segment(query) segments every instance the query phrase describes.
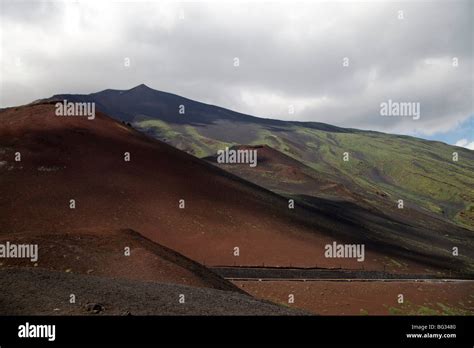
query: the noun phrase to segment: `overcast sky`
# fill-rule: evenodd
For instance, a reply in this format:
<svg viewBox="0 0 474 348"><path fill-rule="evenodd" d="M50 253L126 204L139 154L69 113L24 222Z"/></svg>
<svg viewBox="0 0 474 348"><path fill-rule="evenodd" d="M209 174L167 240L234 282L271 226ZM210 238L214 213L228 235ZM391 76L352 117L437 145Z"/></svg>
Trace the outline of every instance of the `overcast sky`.
<svg viewBox="0 0 474 348"><path fill-rule="evenodd" d="M474 147L473 82L473 1L346 2L185 2L151 2L55 1L39 2L0 0L1 66L0 107L23 104L59 93L89 93L107 89L128 89L142 83L154 88L260 117L325 122L341 126L415 135ZM420 103L420 119L380 116L380 103L388 100ZM350 65L342 65L346 57Z"/></svg>

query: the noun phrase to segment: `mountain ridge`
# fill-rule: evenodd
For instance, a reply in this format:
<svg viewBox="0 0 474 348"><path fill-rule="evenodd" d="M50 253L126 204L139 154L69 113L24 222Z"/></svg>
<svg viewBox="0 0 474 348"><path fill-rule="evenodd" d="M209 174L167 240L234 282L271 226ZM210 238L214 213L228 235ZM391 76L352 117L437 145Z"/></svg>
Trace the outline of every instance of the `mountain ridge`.
<svg viewBox="0 0 474 348"><path fill-rule="evenodd" d="M199 101L174 93L168 92L161 90L155 89L143 83L128 89L107 89L87 94L61 93L53 95L52 97L40 99L34 102L44 102L45 100L60 99L64 97L85 98L107 92L121 93L128 92L133 90L138 91L151 91L156 92L161 95L173 97L181 100L199 104L203 106L214 108L217 110L224 110L231 113L259 120L285 124L292 124L317 127L318 126L328 129L352 132L359 132L380 134L384 134L404 138L412 138L431 143L438 143L463 149L473 151L464 147L451 144L438 140L433 140L411 135L385 132L376 130L336 126L328 123L315 121L287 120L283 120L275 118L246 114L230 108L220 106L216 104Z"/></svg>
<svg viewBox="0 0 474 348"><path fill-rule="evenodd" d="M177 94L151 88L145 84L141 84L129 89L119 90L121 89L107 89L100 91L87 94L72 94L66 93L56 94L49 98L40 99L35 102L43 102L48 100L52 100L70 98L71 101L80 100L82 101L93 100L91 97L97 96L106 93L115 93L119 95L132 91L151 92L156 94L156 96L171 98L178 100L177 105L179 105L183 102L189 102L197 105L201 107L208 107L213 109L218 112L220 111L240 117L242 117L242 120L253 121L258 120L264 123L279 125L277 124L295 124L309 126L320 129L325 129L335 131L356 131L382 133L382 132L371 130L365 130L335 126L327 123L314 121L282 120L273 118L250 115L228 108L219 106L219 105L197 101ZM119 119L123 121L129 121L129 118Z"/></svg>
<svg viewBox="0 0 474 348"><path fill-rule="evenodd" d="M131 124L137 129L153 137L166 142L199 158L211 157L220 149L237 145L267 145L313 169L318 173L341 180L352 190L368 192L371 197L381 191L389 193L390 197L413 203L421 209L432 212L449 219L460 226L474 230L474 195L469 187L473 187L474 151L440 142L404 135L337 127L325 123L276 120L247 115L213 105L199 102L170 93L155 90L143 84L128 90L107 90L85 95L59 94L47 100L66 99L73 101L91 101L96 103L98 109L120 121ZM350 152L350 161L342 162L342 155ZM459 162L452 161L452 152L458 152ZM180 104L184 106L184 114L179 113Z"/></svg>

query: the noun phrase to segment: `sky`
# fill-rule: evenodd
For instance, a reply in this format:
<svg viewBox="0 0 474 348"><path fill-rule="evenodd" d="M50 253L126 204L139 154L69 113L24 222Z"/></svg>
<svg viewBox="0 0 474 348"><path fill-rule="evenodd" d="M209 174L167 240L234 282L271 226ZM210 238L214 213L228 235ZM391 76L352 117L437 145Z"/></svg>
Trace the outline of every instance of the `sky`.
<svg viewBox="0 0 474 348"><path fill-rule="evenodd" d="M158 1L26 1L0 0L0 107L19 105L61 93L91 93L107 89L128 89L143 83L153 88L260 117L290 120L324 122L339 126L411 135L474 149L473 66L473 1L315 1L215 1L211 2L193 1L182 2ZM381 115L381 104L390 102L394 104L405 103L419 107L419 118L413 115L388 117Z"/></svg>

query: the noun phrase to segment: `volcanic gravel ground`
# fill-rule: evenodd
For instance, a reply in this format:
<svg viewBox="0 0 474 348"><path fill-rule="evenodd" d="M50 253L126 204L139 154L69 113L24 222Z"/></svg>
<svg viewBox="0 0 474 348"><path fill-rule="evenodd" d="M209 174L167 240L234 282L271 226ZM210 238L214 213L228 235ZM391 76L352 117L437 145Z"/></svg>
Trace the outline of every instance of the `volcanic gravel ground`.
<svg viewBox="0 0 474 348"><path fill-rule="evenodd" d="M276 305L234 292L161 283L108 278L35 269L5 269L0 271L0 314L5 315L293 315L304 314L304 312ZM76 304L69 303L71 293L76 296ZM185 294L185 303L179 303L179 294Z"/></svg>

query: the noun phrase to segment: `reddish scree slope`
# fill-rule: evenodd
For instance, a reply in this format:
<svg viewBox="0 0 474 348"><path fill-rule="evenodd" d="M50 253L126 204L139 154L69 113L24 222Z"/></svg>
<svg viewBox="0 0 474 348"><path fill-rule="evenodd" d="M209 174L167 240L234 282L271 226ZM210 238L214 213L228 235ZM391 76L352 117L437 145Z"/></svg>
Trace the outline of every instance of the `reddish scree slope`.
<svg viewBox="0 0 474 348"><path fill-rule="evenodd" d="M168 248L164 247L145 238L135 231L127 229L114 231L97 229L90 231L82 229L59 234L35 233L19 233L0 236L0 243L33 244L38 245L39 249L38 260L31 260L27 258L9 258L0 260L0 268L8 268L27 267L107 277L178 284L196 287L203 287L229 291L239 291L236 287L205 267Z"/></svg>
<svg viewBox="0 0 474 348"><path fill-rule="evenodd" d="M287 192L293 194L301 194L321 196L329 196L335 199L354 200L355 196L339 182L329 180L322 175L308 167L304 164L285 154L267 145L238 145L231 148L236 150L249 149L258 151L258 165L253 168L246 164L235 165L229 164L221 164L217 163L217 155L204 158L206 160L238 176L275 192Z"/></svg>
<svg viewBox="0 0 474 348"><path fill-rule="evenodd" d="M81 229L89 231L115 230L129 228L138 231L146 237L206 265L242 265L305 266L361 268L361 264L354 260L330 259L324 257L324 245L333 242L334 238L303 222L296 210L288 210L286 200L253 185L238 179L211 165L163 143L148 137L100 113L92 121L82 117L56 117L54 104L38 104L3 110L0 114L0 212L0 237L4 238L16 235L69 233ZM380 269L386 259L383 254L373 250L366 250L365 269ZM403 260L409 271L419 272L427 267ZM21 162L14 162L14 152L21 152ZM76 209L69 209L69 199L76 199ZM185 199L185 209L178 209L179 199ZM240 247L240 257L233 256L234 247ZM131 162L124 161L124 152L130 152ZM393 263L388 262L388 271Z"/></svg>

